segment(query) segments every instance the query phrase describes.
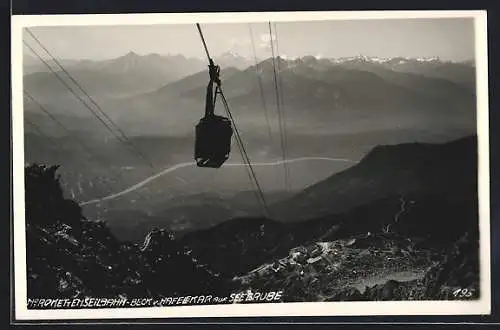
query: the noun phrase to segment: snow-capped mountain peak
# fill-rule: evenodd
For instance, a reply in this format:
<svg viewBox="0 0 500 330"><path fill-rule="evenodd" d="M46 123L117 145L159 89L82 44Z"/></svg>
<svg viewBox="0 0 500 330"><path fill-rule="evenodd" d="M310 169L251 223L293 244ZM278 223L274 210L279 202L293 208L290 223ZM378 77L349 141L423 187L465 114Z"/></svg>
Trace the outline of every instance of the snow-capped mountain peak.
<svg viewBox="0 0 500 330"><path fill-rule="evenodd" d="M421 58L416 58L417 61L422 62L429 62L440 61L439 57L419 57Z"/></svg>
<svg viewBox="0 0 500 330"><path fill-rule="evenodd" d="M232 50L228 51L227 51L219 55L217 58L222 59L239 59L250 60L250 58L248 58L234 51L230 51Z"/></svg>
<svg viewBox="0 0 500 330"><path fill-rule="evenodd" d="M246 57L234 51L227 51L214 58L214 61L222 67L234 67L240 69L244 69L251 65L255 59Z"/></svg>
<svg viewBox="0 0 500 330"><path fill-rule="evenodd" d="M404 57L400 56L394 57L385 57L373 56L360 55L356 56L345 57L333 58L330 59L332 63L336 63L340 64L348 62L356 62L354 61L363 62L369 62L382 64L391 62L395 64L402 64L413 61L422 62L433 62L440 61L439 57Z"/></svg>

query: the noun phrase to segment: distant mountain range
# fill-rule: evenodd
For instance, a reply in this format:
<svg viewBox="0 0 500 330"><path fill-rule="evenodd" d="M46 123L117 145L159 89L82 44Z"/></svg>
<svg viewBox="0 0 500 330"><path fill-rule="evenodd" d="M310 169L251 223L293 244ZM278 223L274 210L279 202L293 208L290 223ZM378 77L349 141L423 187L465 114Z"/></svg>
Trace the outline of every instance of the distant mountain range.
<svg viewBox="0 0 500 330"><path fill-rule="evenodd" d="M119 97L152 91L164 85L203 70L207 68L208 62L197 58L188 58L182 55L164 55L156 54L140 55L134 52L130 52L122 56L106 60L74 60L58 59L57 63L51 59L47 59L46 63L57 72L61 72L60 64L92 95L111 97ZM23 68L25 79L26 88L36 94L56 90L65 91L60 83L43 62L31 55L25 53ZM248 67L252 62L240 56L230 53L225 53L214 59L223 67L233 67L242 69Z"/></svg>
<svg viewBox="0 0 500 330"><path fill-rule="evenodd" d="M152 54L142 56L130 51L123 56L114 59L97 61L90 60L70 61L60 61L63 66L90 95L102 98L120 97L147 92L158 88L165 84L202 70L206 64L197 59L187 58L181 55L167 56ZM49 100L50 94L56 92L53 98L62 93L68 94L67 89L54 76L43 63L25 64L25 74L24 83L26 89L43 100ZM60 67L49 61L52 68L57 72L61 71ZM68 80L62 73L63 79Z"/></svg>
<svg viewBox="0 0 500 330"><path fill-rule="evenodd" d="M419 66L410 65L406 72L402 67L395 71L383 64L363 61L347 61L341 64L326 60L308 57L296 60L276 59L276 66L279 70L279 83L289 131L315 134L329 132L348 133L395 128L434 127L442 131L454 127L473 133L475 126L475 79L474 68L463 64L457 64L415 61ZM106 109L129 130L137 134L144 132L156 134L186 134L203 113L207 73L203 71L166 85L155 91L105 103ZM267 122L276 135L278 129L276 107L276 97L272 61L268 59L246 69L226 68L221 74L225 94L242 131L248 135L250 131L257 131L261 134L265 133ZM262 84L263 92L259 86L259 78ZM224 111L219 104L219 111Z"/></svg>
<svg viewBox="0 0 500 330"><path fill-rule="evenodd" d="M349 136L373 134L378 135L372 145L387 143L393 137L397 143L405 141L396 137L404 132L406 141L418 141L425 137L439 137L435 142L447 140L474 133L476 128L475 115L475 83L475 70L472 64L444 62L434 59L430 60L395 58L381 60L362 57L347 58L339 60L321 59L310 56L291 60L275 59L280 72L286 126L292 155L303 156L303 149L292 150L310 136ZM142 55L131 53L113 60L68 62L67 71L75 73L75 77L104 110L128 135L141 140L152 138L159 147L151 155L156 159L158 151L174 147L167 139L160 144L160 137L187 137L186 144L192 144L193 128L203 113L207 73L203 61L180 56ZM272 150L274 157L279 150L279 134L272 61L268 59L242 70L234 67L223 68L221 74L225 94L244 138L250 145L249 149L258 149L264 144ZM91 135L97 142L110 141L112 137L103 125L52 75L45 71L25 75L24 85L27 91L36 98L75 134L86 138ZM30 101L26 99L25 108L27 118L42 128L47 136L65 134ZM258 76L262 79L264 100L261 96ZM225 54L226 58L239 58L233 54ZM32 66L32 58L27 60L25 66ZM351 149L356 149L356 143L351 143ZM219 103L217 111L223 111ZM332 149L339 148L332 143ZM268 125L271 130L270 141Z"/></svg>
<svg viewBox="0 0 500 330"><path fill-rule="evenodd" d="M132 142L154 165L153 169L115 139L49 72L25 73L24 86L71 131L70 137L31 102L25 102L25 117L42 128L43 136L27 123L25 134L25 148L26 162L44 161L50 163L61 163L68 190L76 199L85 200L105 196L137 183L171 165L192 160L195 126L203 112L207 75L205 62L180 56L144 55L130 53L118 58L104 61L67 61L63 64L130 138ZM473 134L476 130L475 95L475 69L472 63L450 63L436 59L376 58L357 57L334 60L309 56L297 59L276 58L285 109L289 158L309 156L346 158L357 161L375 146L417 142L443 142ZM226 68L221 60L223 88L252 162L267 162L282 159L281 151L272 60L266 59L256 64L229 52L223 56L232 65ZM219 189L236 192L249 189L249 184L243 169L226 168L216 173L187 168L177 173L191 182L178 190L188 194L195 192ZM291 165L295 192L320 181L351 165L345 164L303 162ZM255 169L266 190L274 193L283 188L283 167L262 167ZM154 182L138 195L144 201L148 199L162 203L164 184L179 184L173 175ZM337 178L332 179L339 188L328 197L343 200L337 204L348 206L353 201L342 196L341 191L351 189L368 198L370 188L348 184ZM298 219L310 213L297 202L290 209ZM314 199L311 194L303 197L321 210L327 202ZM267 121L259 87L259 76L262 81L267 112ZM234 144L230 162L241 161ZM363 166L352 169L354 175L365 176ZM417 154L421 152L419 145L409 145ZM423 160L410 155L407 159L419 163ZM81 140L90 148L90 154L80 145ZM25 68L33 65L33 58L25 61ZM380 187L394 182L381 180ZM388 167L401 161L396 157ZM128 199L120 201L129 208ZM216 112L223 110L218 103ZM327 191L331 188L316 188Z"/></svg>
<svg viewBox="0 0 500 330"><path fill-rule="evenodd" d="M428 77L446 79L475 91L475 64L472 60L456 62L446 61L441 61L438 57L430 58L407 58L403 57L381 58L360 57L356 57L341 59L334 62L357 67L364 67L371 66L376 68L377 64L392 71L419 74Z"/></svg>
<svg viewBox="0 0 500 330"><path fill-rule="evenodd" d="M155 90L162 86L206 69L207 61L196 58L187 58L182 55L161 55L157 54L139 55L132 51L122 56L107 60L76 60L59 59L58 61L69 72L93 95L103 96L107 97L133 95ZM309 56L291 60L281 60L286 68L307 65L305 66L325 69L335 65L362 70L369 70L375 68L384 68L399 72L415 73L430 77L448 79L468 87L473 87L474 75L474 67L469 63L462 63L443 62L438 59L425 60L396 57L381 60L377 58L359 57L336 59L319 59ZM47 67L32 55L24 54L24 72L26 88L35 94L45 95L43 93L54 92L60 93L65 91L56 80ZM213 59L223 68L235 68L239 70L244 70L256 64L255 61L228 51ZM52 59L46 61L56 72L61 70Z"/></svg>

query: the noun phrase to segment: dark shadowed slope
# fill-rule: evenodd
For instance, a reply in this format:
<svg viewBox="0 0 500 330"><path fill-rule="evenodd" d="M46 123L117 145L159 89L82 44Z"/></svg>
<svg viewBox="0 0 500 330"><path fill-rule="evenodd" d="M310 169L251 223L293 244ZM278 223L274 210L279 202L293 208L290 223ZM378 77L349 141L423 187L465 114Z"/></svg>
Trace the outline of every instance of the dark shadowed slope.
<svg viewBox="0 0 500 330"><path fill-rule="evenodd" d="M230 290L234 283L225 282L234 277L247 274L260 266L289 256L290 249L303 245L307 250L316 243L348 241L348 247L341 249L341 266L351 273L360 266L354 261L363 260L362 268L379 267L385 269L395 266L389 257L430 265L436 255L447 255L428 271L422 280L405 283L393 281L366 289L364 293L334 285L336 278L331 269L318 275L321 265L302 269L308 273L304 277L292 267L259 279L269 287L287 288L292 300L336 300L447 299L456 285L477 286L477 194L476 137L469 137L445 144L408 144L376 148L358 165L311 188L336 186L354 181L346 196L357 197L357 205L351 204L349 210L333 212L306 221L285 223L258 217L235 218L210 228L189 233L176 240L165 231L155 230L148 235L142 248L117 241L104 224L83 219L79 205L63 197L61 188L55 178L55 168L28 167L26 174L26 190L29 297L64 297L94 295L113 297L123 294L131 296L182 294L196 294L209 287L215 290ZM323 203L332 197L332 189L318 190L326 196ZM388 258L379 259L376 253L385 253ZM297 196L287 205L299 204ZM365 194L365 190L375 190L373 194Z"/></svg>
<svg viewBox="0 0 500 330"><path fill-rule="evenodd" d="M415 143L377 147L367 155L356 165L348 169L306 189L291 199L277 204L272 207L273 212L278 218L289 221L312 218L323 215L342 212L354 207L379 199L390 196L399 196L413 193L430 194L446 194L452 196L467 190L476 191L477 177L477 150L475 137L468 137L459 140L443 144L431 144Z"/></svg>
<svg viewBox="0 0 500 330"><path fill-rule="evenodd" d="M369 232L386 234L397 240L410 239L421 248L441 248L459 238L467 229L477 225L477 189L475 147L475 137L470 137L445 144L409 144L377 148L359 164L312 187L292 198L276 205L271 214L281 212L280 217L285 223L257 217L231 220L208 229L186 234L181 241L192 249L198 257L218 271L229 275L250 270L259 265L287 254L289 249L298 245L321 240L331 241L342 238L357 237L361 245ZM292 222L301 219L310 219L302 222ZM374 244L369 239L364 244Z"/></svg>
<svg viewBox="0 0 500 330"><path fill-rule="evenodd" d="M217 289L213 286L217 279L202 265L198 263L181 248L167 231L152 232L145 247L118 241L103 222L84 218L77 203L70 199L65 199L56 173L57 167L46 167L38 165L33 165L26 168L26 238L27 260L27 295L30 299L51 297L56 298L83 298L87 297L112 298L141 298L188 294L198 294Z"/></svg>

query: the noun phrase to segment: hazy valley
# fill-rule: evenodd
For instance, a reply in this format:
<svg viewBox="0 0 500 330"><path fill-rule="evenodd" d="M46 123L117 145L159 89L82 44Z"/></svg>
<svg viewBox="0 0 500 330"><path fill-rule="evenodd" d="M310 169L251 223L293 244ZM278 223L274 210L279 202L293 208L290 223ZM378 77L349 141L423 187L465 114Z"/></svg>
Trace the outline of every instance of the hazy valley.
<svg viewBox="0 0 500 330"><path fill-rule="evenodd" d="M201 43L194 24L153 24L141 26L34 26L23 30L24 146L27 291L29 298L83 298L88 297L162 299L169 297L212 295L251 297L253 293L282 292L281 302L478 299L484 292L480 282L479 251L478 145L484 137L477 125L476 72L473 19L439 19L405 20L340 20L271 24L203 24L207 45ZM220 95L216 95L215 114L234 117L230 159L217 169L195 166L195 128L204 114L209 76L207 54L219 65L223 92L232 116L225 108ZM217 134L203 138L219 146ZM225 299L206 303L234 303ZM245 148L237 144L240 136Z"/></svg>
<svg viewBox="0 0 500 330"><path fill-rule="evenodd" d="M228 54L225 61L237 67L222 66L222 77L226 94L252 161L269 165L254 167L269 199L274 202L297 193L302 203L309 203L309 199L302 199L300 191L354 165L376 146L413 142L445 142L473 133L475 129L474 67L469 64L397 58L380 61L363 57L334 60L306 57L295 60L278 59L287 125L287 159L312 158L289 163L291 191L285 192L284 166L270 164L282 160L272 74L272 64L270 59L245 67L250 62ZM202 115L204 92L207 76L203 62L181 56L139 55L130 53L113 60L61 62L107 114L120 126L145 158L135 156L128 147L121 143L58 81L32 58L25 61L25 88L71 132L70 136L31 102L26 101L25 116L45 134L41 139L39 131L27 124L25 135L26 162L42 161L60 164L66 194L82 203L121 192L170 167L193 161L194 126ZM249 215L261 212L243 166L226 166L219 170L206 170L187 165L155 178L116 198L84 206L87 215L107 218L113 226L133 231L138 222L183 229L206 227L237 215ZM243 163L233 142L233 150L229 163ZM208 206L212 220L201 221L199 212ZM264 100L260 98L258 73L263 84Z"/></svg>

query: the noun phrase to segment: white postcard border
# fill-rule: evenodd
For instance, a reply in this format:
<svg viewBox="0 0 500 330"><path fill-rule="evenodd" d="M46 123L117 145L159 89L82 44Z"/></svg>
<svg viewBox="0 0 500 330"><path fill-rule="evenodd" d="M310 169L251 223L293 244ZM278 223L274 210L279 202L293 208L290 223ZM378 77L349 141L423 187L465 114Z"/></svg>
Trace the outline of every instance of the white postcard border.
<svg viewBox="0 0 500 330"><path fill-rule="evenodd" d="M491 313L490 242L489 149L488 91L487 38L486 11L372 11L350 12L294 12L218 13L142 14L65 15L12 16L12 108L13 180L15 303L15 319L20 320L124 319L143 318L228 317L285 316L343 316L398 315L485 315ZM458 18L461 17L473 17L475 21L476 62L477 82L477 123L479 172L480 272L480 282L481 298L476 301L415 301L333 302L244 304L174 307L61 310L27 310L26 266L24 190L23 106L22 45L22 28L33 26L136 25L169 24L264 22L269 21L278 22L332 20L435 18Z"/></svg>

